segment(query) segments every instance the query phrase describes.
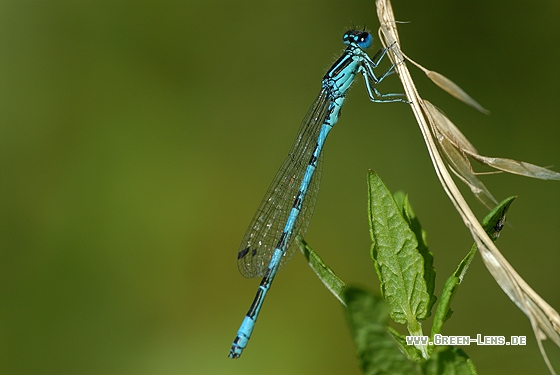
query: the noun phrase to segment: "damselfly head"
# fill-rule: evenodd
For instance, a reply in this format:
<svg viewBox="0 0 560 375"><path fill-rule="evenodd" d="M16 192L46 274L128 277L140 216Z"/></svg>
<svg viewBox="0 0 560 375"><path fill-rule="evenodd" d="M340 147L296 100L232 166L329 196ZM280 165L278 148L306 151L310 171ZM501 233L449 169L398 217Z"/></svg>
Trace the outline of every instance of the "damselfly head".
<svg viewBox="0 0 560 375"><path fill-rule="evenodd" d="M366 31L350 30L344 34L342 39L344 44L350 45L351 44L357 44L360 48L365 49L371 46L372 42L372 37L370 33Z"/></svg>

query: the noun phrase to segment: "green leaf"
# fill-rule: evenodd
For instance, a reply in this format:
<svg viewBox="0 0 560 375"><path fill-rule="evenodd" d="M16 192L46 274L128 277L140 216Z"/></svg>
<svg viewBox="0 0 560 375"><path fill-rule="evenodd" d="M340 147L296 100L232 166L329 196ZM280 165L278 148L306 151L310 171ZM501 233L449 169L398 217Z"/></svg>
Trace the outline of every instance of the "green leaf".
<svg viewBox="0 0 560 375"><path fill-rule="evenodd" d="M432 307L438 298L434 295L436 272L433 266L433 255L428 247L427 240L427 233L422 228L419 220L413 210L409 200L408 195L401 191L397 191L394 195L394 199L398 207L410 228L415 234L418 244L418 250L424 259L424 278L426 282L427 291L430 296L430 302L427 309L428 313L427 317L430 316Z"/></svg>
<svg viewBox="0 0 560 375"><path fill-rule="evenodd" d="M404 208L404 202L407 196L407 194L402 191L398 190L400 191L395 192L393 196L394 199L400 211L402 212Z"/></svg>
<svg viewBox="0 0 560 375"><path fill-rule="evenodd" d="M448 346L437 346L432 355L423 366L424 374L427 375L477 375L476 369L472 361L461 349Z"/></svg>
<svg viewBox="0 0 560 375"><path fill-rule="evenodd" d="M510 206L517 197L516 196L512 196L505 199L496 206L482 221L482 225L486 232L494 242L497 240L505 223L506 214ZM477 247L474 244L473 247Z"/></svg>
<svg viewBox="0 0 560 375"><path fill-rule="evenodd" d="M409 331L414 334L421 334L421 329L417 319L424 319L429 315L430 297L424 277L424 259L417 249L418 244L415 233L412 232L389 191L375 173L371 171L368 174L368 213L370 225L370 232L373 244L371 250L372 258L381 283L381 292L387 303L390 316L395 322L408 324Z"/></svg>
<svg viewBox="0 0 560 375"><path fill-rule="evenodd" d="M399 348L401 352L405 354L409 359L414 361L419 362L423 360L422 352L417 348L413 345L409 345L406 341L406 337L402 335L391 326L386 326L387 330L392 336Z"/></svg>
<svg viewBox="0 0 560 375"><path fill-rule="evenodd" d="M343 292L347 307L347 316L354 340L357 346L359 361L364 374L369 375L412 375L421 373L417 364L407 359L405 355L400 351L397 344L387 329L387 315L385 303L382 298L359 288L349 287Z"/></svg>
<svg viewBox="0 0 560 375"><path fill-rule="evenodd" d="M436 272L433 266L433 255L428 247L427 240L427 233L422 228L419 220L415 214L410 203L407 195L405 195L403 201L401 211L410 228L415 234L418 244L417 248L424 260L424 272L423 277L426 282L427 292L430 296L430 300L427 309L427 313L426 317L430 316L432 307L438 298L434 295Z"/></svg>
<svg viewBox="0 0 560 375"><path fill-rule="evenodd" d="M472 248L458 266L455 272L446 280L434 318L431 331L431 339L433 340L434 335L441 333L443 323L451 316L452 312L450 306L454 296L468 269L473 258L477 251L477 247L473 244ZM504 225L506 214L511 204L516 197L508 197L499 204L486 216L482 222L482 226L493 241L496 241Z"/></svg>
<svg viewBox="0 0 560 375"><path fill-rule="evenodd" d="M346 284L339 278L335 274L333 270L323 262L322 258L306 243L304 239L298 236L296 240L300 249L306 258L309 265L323 283L340 302L345 305L343 294L345 289L347 288Z"/></svg>

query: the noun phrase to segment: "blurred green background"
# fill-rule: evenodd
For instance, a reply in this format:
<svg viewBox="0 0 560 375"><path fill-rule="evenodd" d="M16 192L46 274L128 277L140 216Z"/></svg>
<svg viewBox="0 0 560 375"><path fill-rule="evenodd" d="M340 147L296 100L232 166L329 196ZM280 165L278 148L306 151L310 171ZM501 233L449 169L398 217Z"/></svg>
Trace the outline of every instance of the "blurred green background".
<svg viewBox="0 0 560 375"><path fill-rule="evenodd" d="M374 1L25 1L0 1L0 373L15 374L360 374L343 309L312 273L299 253L277 277L247 351L237 362L227 359L229 346L261 280L246 280L237 272L236 253L245 230L269 184L288 151L302 118L317 94L323 74L342 51L341 35L353 24L378 29ZM553 1L518 2L481 0L465 2L393 2L399 25L403 50L416 61L453 79L493 113L487 117L447 96L412 67L421 94L445 111L484 155L510 157L560 169L560 50L560 3ZM348 96L341 119L327 142L321 193L307 239L343 280L379 290L370 259L366 211L366 170L375 169L391 190L405 189L428 234L438 273L437 290L471 246L471 238L438 182L413 116L405 104L370 104L360 78ZM543 298L560 310L560 217L560 182L533 180L508 174L481 177L498 199L517 194L498 246L517 270ZM547 373L527 319L501 291L477 256L453 304L455 314L443 330L448 335L527 335L526 347L464 347L482 374ZM395 76L378 87L383 92L403 92ZM553 364L560 369L560 349L546 343ZM488 212L463 188L478 217Z"/></svg>

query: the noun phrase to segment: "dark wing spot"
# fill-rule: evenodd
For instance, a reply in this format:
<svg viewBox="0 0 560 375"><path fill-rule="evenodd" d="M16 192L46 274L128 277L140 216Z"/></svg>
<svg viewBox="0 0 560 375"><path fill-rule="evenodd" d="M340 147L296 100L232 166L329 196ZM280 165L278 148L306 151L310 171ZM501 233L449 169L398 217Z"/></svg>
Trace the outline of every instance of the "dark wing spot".
<svg viewBox="0 0 560 375"><path fill-rule="evenodd" d="M249 247L246 248L238 252L237 260L241 259L247 255L250 249Z"/></svg>

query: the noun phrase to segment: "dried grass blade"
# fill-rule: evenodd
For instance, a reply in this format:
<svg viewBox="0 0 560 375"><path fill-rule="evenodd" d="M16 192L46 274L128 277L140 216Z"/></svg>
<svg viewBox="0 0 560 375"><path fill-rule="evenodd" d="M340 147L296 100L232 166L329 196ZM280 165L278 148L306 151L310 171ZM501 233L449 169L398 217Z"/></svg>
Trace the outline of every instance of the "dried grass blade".
<svg viewBox="0 0 560 375"><path fill-rule="evenodd" d="M482 163L499 170L528 177L530 177L545 180L560 180L560 173L529 163L506 158L488 157L473 153L466 150L464 151L474 159Z"/></svg>
<svg viewBox="0 0 560 375"><path fill-rule="evenodd" d="M452 81L438 72L426 70L425 73L435 84L448 93L459 100L485 114L490 114L490 111L486 109L475 100L456 84Z"/></svg>

